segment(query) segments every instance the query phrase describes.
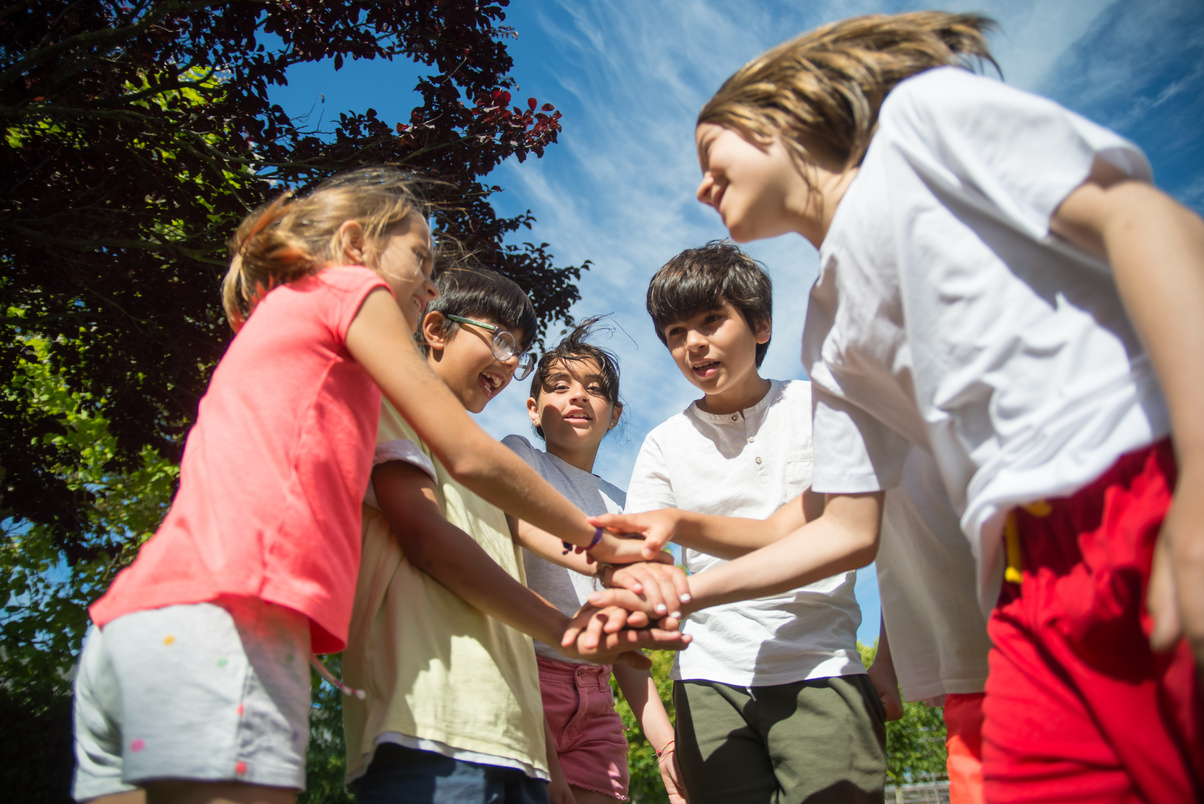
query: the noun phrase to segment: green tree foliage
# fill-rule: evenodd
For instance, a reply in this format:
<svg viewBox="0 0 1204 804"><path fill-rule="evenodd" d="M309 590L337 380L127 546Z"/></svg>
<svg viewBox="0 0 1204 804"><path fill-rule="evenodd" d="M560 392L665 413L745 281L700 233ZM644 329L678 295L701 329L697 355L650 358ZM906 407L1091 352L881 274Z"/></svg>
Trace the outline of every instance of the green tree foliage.
<svg viewBox="0 0 1204 804"><path fill-rule="evenodd" d="M219 285L226 266L225 242L248 211L287 188L303 190L333 173L364 164L389 163L441 180L435 231L527 288L543 324L567 319L583 266L557 266L546 244L514 244L532 216L498 217L491 204L488 175L506 159L541 155L560 133L560 114L549 104L515 98L504 0L347 0L23 0L0 6L0 359L0 708L5 725L7 769L52 781L46 800L63 800L67 776L19 749L23 736L44 728L59 736L49 754L63 761L68 675L86 620L85 606L99 595L162 518L176 482L176 464L210 373L231 337L220 308ZM347 59L381 59L418 66L417 84L380 86L414 106L406 120L384 121L374 109L347 110L321 131L272 104L268 89L285 83L293 65L326 60L339 69ZM342 744L337 707L321 707L315 718L316 765L341 790ZM27 799L43 794L25 785Z"/></svg>
<svg viewBox="0 0 1204 804"><path fill-rule="evenodd" d="M0 11L0 310L7 310L0 339L0 378L7 386L32 354L22 335L38 335L49 347L44 356L91 416L104 416L115 442L107 471L128 473L139 466L145 447L177 459L211 369L231 335L221 313L217 289L226 264L224 243L246 212L286 187L303 189L339 170L370 163L391 163L446 180L436 229L527 288L544 323L567 318L582 266L557 267L544 244L514 245L507 240L531 224L530 214L500 219L491 207L488 174L509 157L540 156L560 133L560 116L550 104L514 99L504 13L508 0L365 0L331 3L314 0L45 0L7 3ZM73 488L59 468L85 464L88 458L41 438L64 423L18 394L0 399L0 504L19 520L45 525L70 567L106 552L98 534L90 531L91 489ZM346 59L393 59L420 66L416 86L381 86L415 104L407 120L383 121L374 109L346 111L325 131L316 131L270 102L269 87L286 83L290 66L326 59L340 68Z"/></svg>
<svg viewBox="0 0 1204 804"><path fill-rule="evenodd" d="M628 704L623 698L612 675L611 685L616 697L616 708L622 718L628 742L628 764L631 778L629 795L632 802L667 802L668 798L660 774L654 746L649 743ZM673 681L669 679L674 657L673 651L653 651L648 653L653 663L651 671L658 692L672 721L675 712L672 701Z"/></svg>
<svg viewBox="0 0 1204 804"><path fill-rule="evenodd" d="M904 717L900 720L887 722L887 782L898 785L943 779L947 777L945 740L946 734L941 708L928 706L919 702L905 702L904 707ZM858 643L863 662L868 669L873 662L877 646L868 646Z"/></svg>

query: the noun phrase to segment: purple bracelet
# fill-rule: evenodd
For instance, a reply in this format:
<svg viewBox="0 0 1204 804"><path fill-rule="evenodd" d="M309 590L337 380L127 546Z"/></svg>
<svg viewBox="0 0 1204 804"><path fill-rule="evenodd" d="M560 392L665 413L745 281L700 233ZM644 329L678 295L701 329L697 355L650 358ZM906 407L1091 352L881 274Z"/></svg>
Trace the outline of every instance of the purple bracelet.
<svg viewBox="0 0 1204 804"><path fill-rule="evenodd" d="M603 536L603 528L596 526L593 538L588 546L582 547L574 545L567 541L562 540L563 550L562 555L566 555L574 551L581 553L590 551L599 544Z"/></svg>

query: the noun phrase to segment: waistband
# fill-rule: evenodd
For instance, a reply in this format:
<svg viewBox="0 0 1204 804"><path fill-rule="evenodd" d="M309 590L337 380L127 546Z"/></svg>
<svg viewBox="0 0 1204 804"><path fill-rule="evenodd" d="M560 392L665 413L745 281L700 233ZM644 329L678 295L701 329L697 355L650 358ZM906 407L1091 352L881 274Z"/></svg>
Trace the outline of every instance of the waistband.
<svg viewBox="0 0 1204 804"><path fill-rule="evenodd" d="M553 681L565 683L571 682L579 686L608 686L613 667L612 665L583 664L557 661L537 656L538 668L541 680Z"/></svg>

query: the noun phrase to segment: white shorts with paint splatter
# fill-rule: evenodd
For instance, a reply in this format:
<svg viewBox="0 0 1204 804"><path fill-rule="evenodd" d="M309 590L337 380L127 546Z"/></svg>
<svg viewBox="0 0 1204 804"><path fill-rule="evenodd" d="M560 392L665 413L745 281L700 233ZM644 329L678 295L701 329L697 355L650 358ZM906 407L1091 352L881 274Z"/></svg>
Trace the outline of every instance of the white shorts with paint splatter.
<svg viewBox="0 0 1204 804"><path fill-rule="evenodd" d="M101 628L90 628L80 657L74 697L75 771L71 795L79 801L130 790L154 779L194 779L198 781L234 781L304 790L310 692L308 619L295 611L252 598L224 598L208 603L171 606L127 614Z"/></svg>

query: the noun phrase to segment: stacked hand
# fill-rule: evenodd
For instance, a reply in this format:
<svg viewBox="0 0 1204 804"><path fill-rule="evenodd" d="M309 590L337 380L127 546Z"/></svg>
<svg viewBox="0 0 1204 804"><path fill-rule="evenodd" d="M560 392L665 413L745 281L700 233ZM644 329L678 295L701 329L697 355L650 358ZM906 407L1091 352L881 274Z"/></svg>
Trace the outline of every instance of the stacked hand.
<svg viewBox="0 0 1204 804"><path fill-rule="evenodd" d="M670 564L657 561L617 566L606 565L600 574L604 583L615 588L592 594L590 603L583 607L570 623L563 636L561 647L596 662L609 662L606 656L618 651L640 648L677 650L687 646L690 640L678 631L681 603L690 601L685 573ZM617 661L645 668L651 663L640 654L626 653ZM603 602L599 605L593 602L596 596L616 594L616 603ZM653 628L654 618L661 621Z"/></svg>

